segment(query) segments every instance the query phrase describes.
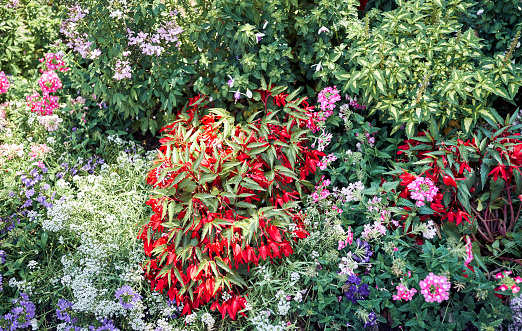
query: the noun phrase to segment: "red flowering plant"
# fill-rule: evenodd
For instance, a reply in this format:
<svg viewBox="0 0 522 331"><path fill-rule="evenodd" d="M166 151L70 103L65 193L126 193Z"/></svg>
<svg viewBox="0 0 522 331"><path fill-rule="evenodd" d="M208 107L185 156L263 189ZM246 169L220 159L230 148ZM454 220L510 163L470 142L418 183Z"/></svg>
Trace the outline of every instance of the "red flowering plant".
<svg viewBox="0 0 522 331"><path fill-rule="evenodd" d="M474 243L473 248L476 253L480 248L485 248L496 257L503 252L508 255L521 256L522 248L515 244L517 238L522 238L520 231L516 231L522 205L520 201L522 190L522 138L518 132L521 126L512 124L516 115L502 124L478 127L469 139L464 140L457 137L447 139L425 132L414 138L405 140L398 153L402 158L393 173L399 176L401 180L398 186L402 198L410 197L421 202L422 206L419 211L423 219L431 218L441 225L446 233L458 240L464 235L469 235ZM423 176L431 184L413 188L412 182ZM500 259L514 261L522 265L522 261L500 255ZM414 196L420 189L422 193L418 200ZM414 173L403 169L409 167L413 167ZM499 245L505 245L502 250Z"/></svg>
<svg viewBox="0 0 522 331"><path fill-rule="evenodd" d="M234 321L247 302L240 290L247 285L240 275L248 272L251 266L257 266L260 259L280 259L293 253L292 242L308 236L299 208L299 201L308 175L315 172L321 153L308 147L309 107L304 98L295 100L297 92L283 99L281 89L271 88L263 91L256 91L253 97L267 105L271 97L274 105L261 114L252 114L246 124L236 124L233 116L224 109L209 109L207 97L201 95L190 100L188 110L184 110L172 124L163 128L164 136L160 141L162 145L153 169L149 173L147 182L155 188L155 195L146 203L152 207L153 213L148 223L144 225L140 234L148 260L144 264L146 276L154 290L167 293L171 300L183 305L183 314L210 302L212 310L218 309L224 318L228 314ZM273 110L278 102L280 110Z"/></svg>

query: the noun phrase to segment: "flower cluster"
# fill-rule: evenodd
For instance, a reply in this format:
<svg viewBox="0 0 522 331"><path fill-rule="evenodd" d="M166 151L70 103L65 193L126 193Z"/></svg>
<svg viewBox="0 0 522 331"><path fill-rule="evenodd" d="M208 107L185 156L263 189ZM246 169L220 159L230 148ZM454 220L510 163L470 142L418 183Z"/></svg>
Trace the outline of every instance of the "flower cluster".
<svg viewBox="0 0 522 331"><path fill-rule="evenodd" d="M154 33L145 33L141 31L137 33L127 28L128 45L138 45L141 51L145 55L154 55L159 56L164 52L165 48L161 43L163 41L167 44L176 42L176 47L180 47L181 43L178 39L178 37L183 31L176 23L174 20L161 22L159 29Z"/></svg>
<svg viewBox="0 0 522 331"><path fill-rule="evenodd" d="M496 291L506 291L511 290L514 295L520 291L520 286L516 284L518 284L522 283L522 277L518 276L514 278L511 277L512 272L510 271L505 271L495 274L495 278L499 280L500 284L500 286L496 288Z"/></svg>
<svg viewBox="0 0 522 331"><path fill-rule="evenodd" d="M434 275L433 273L430 273L425 279L419 282L421 289L421 293L424 297L426 302L436 302L440 303L445 300L449 300L449 290L451 286L450 282L448 281L447 277Z"/></svg>
<svg viewBox="0 0 522 331"><path fill-rule="evenodd" d="M46 66L48 71L59 70L60 72L64 72L70 69L65 66L65 63L62 58L62 54L58 53L48 53L46 54L45 54L44 58L40 58L39 62L45 63Z"/></svg>
<svg viewBox="0 0 522 331"><path fill-rule="evenodd" d="M402 285L396 286L397 294L392 296L392 299L396 301L398 300L402 300L409 301L413 298L413 295L418 291L414 288L408 289L406 286L401 284Z"/></svg>
<svg viewBox="0 0 522 331"><path fill-rule="evenodd" d="M350 274L344 286L344 294L345 298L355 304L360 300L365 300L370 293L369 284L361 284L361 280L356 274Z"/></svg>
<svg viewBox="0 0 522 331"><path fill-rule="evenodd" d="M13 159L15 156L22 157L23 157L24 153L24 146L21 144L0 144L0 157L5 157L9 160Z"/></svg>
<svg viewBox="0 0 522 331"><path fill-rule="evenodd" d="M329 190L328 191L327 186L329 186L331 182L329 179L324 179L324 175L319 182L315 187L315 192L313 192L311 196L312 196L313 201L317 203L317 202L325 199L331 194Z"/></svg>
<svg viewBox="0 0 522 331"><path fill-rule="evenodd" d="M13 302L14 306L11 310L11 312L6 314L0 318L0 330L22 330L32 325L32 321L35 317L36 307L34 303L30 301L29 296L24 293L20 293L20 298L15 299Z"/></svg>
<svg viewBox="0 0 522 331"><path fill-rule="evenodd" d="M125 78L130 79L132 76L131 72L132 70L129 64L130 62L127 60L122 60L118 59L113 69L115 74L114 74L113 78L116 80L121 80Z"/></svg>
<svg viewBox="0 0 522 331"><path fill-rule="evenodd" d="M125 285L120 288L120 289L116 291L115 296L119 301L122 306L127 309L132 309L134 303L141 300L141 297L139 293L135 292L134 291L129 285Z"/></svg>
<svg viewBox="0 0 522 331"><path fill-rule="evenodd" d="M10 86L10 82L8 78L3 71L0 71L0 94L7 93L8 90Z"/></svg>
<svg viewBox="0 0 522 331"><path fill-rule="evenodd" d="M318 165L318 166L321 170L325 170L330 163L336 161L337 159L337 158L334 154L330 154L325 156L324 156Z"/></svg>
<svg viewBox="0 0 522 331"><path fill-rule="evenodd" d="M38 92L34 91L33 94L26 97L27 103L31 111L36 113L42 116L52 115L54 110L59 107L59 102L58 104L59 96L52 96L48 94L44 93L41 96Z"/></svg>
<svg viewBox="0 0 522 331"><path fill-rule="evenodd" d="M74 312L72 308L74 304L74 303L63 299L59 299L58 306L56 310L56 315L58 319L62 321L67 323L74 324L76 323L77 319L73 317Z"/></svg>
<svg viewBox="0 0 522 331"><path fill-rule="evenodd" d="M83 10L80 6L76 5L68 8L68 19L62 20L62 24L60 28L60 32L67 38L66 46L72 49L73 51L78 53L84 58L91 54L91 50L90 47L93 43L89 41L89 36L85 33L80 33L78 30L79 21L85 17L89 13L88 9Z"/></svg>
<svg viewBox="0 0 522 331"><path fill-rule="evenodd" d="M370 247L369 243L365 241L362 241L358 238L356 241L356 249L353 255L353 258L356 262L361 263L368 263L370 260L370 258L373 254Z"/></svg>
<svg viewBox="0 0 522 331"><path fill-rule="evenodd" d="M33 160L39 158L41 158L47 153L51 150L50 149L46 144L36 144L31 146L30 156L32 161Z"/></svg>
<svg viewBox="0 0 522 331"><path fill-rule="evenodd" d="M322 115L317 115L319 121L325 121L328 117L332 115L337 101L342 100L339 92L336 88L336 86L332 87L326 87L319 93L318 97L318 101L320 104L320 108L322 111Z"/></svg>
<svg viewBox="0 0 522 331"><path fill-rule="evenodd" d="M40 123L44 125L48 131L53 131L57 129L59 122L56 115L52 118L47 118L53 115L53 111L59 107L59 96L51 96L50 93L56 92L63 87L62 82L54 70L64 71L69 70L64 65L60 54L49 53L44 56L46 57L39 60L45 64L48 70L43 72L38 82L42 92L42 95L35 91L26 97L27 104L31 111L41 115Z"/></svg>
<svg viewBox="0 0 522 331"><path fill-rule="evenodd" d="M62 88L62 84L60 79L54 71L50 70L44 72L38 81L38 83L44 95L48 94L49 93L53 93Z"/></svg>
<svg viewBox="0 0 522 331"><path fill-rule="evenodd" d="M43 125L47 131L52 132L52 131L56 131L59 127L59 123L60 123L64 120L61 118L55 114L56 115L40 116L38 119L39 123Z"/></svg>
<svg viewBox="0 0 522 331"><path fill-rule="evenodd" d="M426 201L432 202L438 191L438 189L430 178L418 177L407 186L407 187L410 192L412 199L417 200L416 205L418 207L424 206Z"/></svg>

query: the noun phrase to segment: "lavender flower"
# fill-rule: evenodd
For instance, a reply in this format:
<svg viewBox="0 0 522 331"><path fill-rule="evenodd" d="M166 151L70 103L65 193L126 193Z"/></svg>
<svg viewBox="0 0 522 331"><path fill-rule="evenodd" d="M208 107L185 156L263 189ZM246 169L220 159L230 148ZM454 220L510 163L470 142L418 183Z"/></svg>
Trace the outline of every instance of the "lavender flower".
<svg viewBox="0 0 522 331"><path fill-rule="evenodd" d="M133 303L141 300L141 296L137 293L128 285L123 285L120 289L116 291L115 295L116 297L119 301L122 306L126 309L130 309L133 307Z"/></svg>
<svg viewBox="0 0 522 331"><path fill-rule="evenodd" d="M72 324L76 323L77 319L72 317L72 314L73 310L71 309L74 304L75 303L62 299L60 299L57 305L58 305L59 309L56 309L56 315L58 319L67 323L71 323Z"/></svg>
<svg viewBox="0 0 522 331"><path fill-rule="evenodd" d="M103 330L112 331L119 331L119 329L115 327L112 320L105 319L100 321L102 324L103 325L97 328L93 326L91 326L90 325L89 330L94 331L105 331Z"/></svg>
<svg viewBox="0 0 522 331"><path fill-rule="evenodd" d="M28 199L32 197L35 193L35 192L34 188L32 188L28 190L25 193L25 194Z"/></svg>
<svg viewBox="0 0 522 331"><path fill-rule="evenodd" d="M7 256L4 250L0 250L0 264L4 264L6 260L6 256Z"/></svg>
<svg viewBox="0 0 522 331"><path fill-rule="evenodd" d="M367 263L370 261L370 257L374 254L371 251L369 243L365 241L361 241L360 239L357 239L356 242L357 247L354 254L353 255L353 260L354 260L359 263Z"/></svg>

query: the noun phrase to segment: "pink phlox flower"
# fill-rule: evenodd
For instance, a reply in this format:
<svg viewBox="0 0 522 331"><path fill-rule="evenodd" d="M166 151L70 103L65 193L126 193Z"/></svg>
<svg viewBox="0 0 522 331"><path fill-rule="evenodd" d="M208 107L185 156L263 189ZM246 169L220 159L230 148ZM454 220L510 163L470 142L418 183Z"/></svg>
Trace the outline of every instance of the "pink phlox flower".
<svg viewBox="0 0 522 331"><path fill-rule="evenodd" d="M426 200L427 201L431 202L437 193L438 189L430 178L418 177L413 181L407 187L410 192L411 198L418 201L416 203L417 207L420 207L424 205Z"/></svg>
<svg viewBox="0 0 522 331"><path fill-rule="evenodd" d="M421 289L421 293L424 297L426 302L436 302L440 303L445 300L449 300L449 290L451 286L450 282L448 281L447 277L434 275L433 273L430 273L425 279L419 282Z"/></svg>
<svg viewBox="0 0 522 331"><path fill-rule="evenodd" d="M405 286L404 285L400 285L396 287L397 291L397 294L392 296L392 299L396 301L402 300L409 301L413 298L414 294L418 292L415 288L409 289Z"/></svg>
<svg viewBox="0 0 522 331"><path fill-rule="evenodd" d="M57 74L53 71L49 70L44 72L38 81L39 84L44 94L47 93L52 93L62 88L62 84L60 79Z"/></svg>
<svg viewBox="0 0 522 331"><path fill-rule="evenodd" d="M9 82L8 78L3 71L0 71L0 94L7 93L8 90L10 86L10 82Z"/></svg>
<svg viewBox="0 0 522 331"><path fill-rule="evenodd" d="M43 157L44 155L50 151L49 147L45 144L39 144L35 145L32 145L31 148L30 154L31 160L35 160L34 159Z"/></svg>
<svg viewBox="0 0 522 331"><path fill-rule="evenodd" d="M466 265L466 268L473 259L472 245L471 240L469 236L466 236L466 249L467 257L464 263L465 267Z"/></svg>
<svg viewBox="0 0 522 331"><path fill-rule="evenodd" d="M319 121L323 121L327 118L333 114L333 110L336 106L336 102L342 100L338 90L337 91L336 86L332 87L326 87L319 93L318 97L318 101L320 104L320 108L323 112L323 117L317 119L321 120Z"/></svg>

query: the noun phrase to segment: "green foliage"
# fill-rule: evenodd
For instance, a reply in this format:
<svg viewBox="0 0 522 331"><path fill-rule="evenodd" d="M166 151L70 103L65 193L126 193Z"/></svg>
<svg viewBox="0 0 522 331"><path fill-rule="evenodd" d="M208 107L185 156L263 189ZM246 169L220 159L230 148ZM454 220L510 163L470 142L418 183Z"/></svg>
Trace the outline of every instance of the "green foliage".
<svg viewBox="0 0 522 331"><path fill-rule="evenodd" d="M237 91L242 93L259 85L262 77L268 77L272 82L293 88L297 85L309 84L313 88L312 78L320 78L326 81L328 77L332 77L333 63L339 59L345 46L341 45L347 33L346 27L350 25L356 16L356 0L316 1L292 1L288 0L274 1L265 0L261 1L215 0L204 16L204 23L191 29L191 39L202 52L197 58L199 69L204 75L195 84L195 90L211 96L215 99L233 100L233 94ZM228 80L234 80L233 86L227 85ZM322 27L328 28L320 33Z"/></svg>
<svg viewBox="0 0 522 331"><path fill-rule="evenodd" d="M96 125L108 129L126 129L132 124L134 130L149 131L154 133L165 123L164 118L168 117L179 103L190 74L195 73L180 53L178 37L182 30L177 23L177 16L174 9L156 1L128 1L126 5L116 3L109 6L103 1L77 1L82 11L75 7L65 14L62 29L64 41L73 45L68 58L71 69L69 73L69 87L88 97L92 104L100 105L104 104L108 105L107 109L100 112L91 112L91 119L100 119ZM86 37L79 42L76 38L85 33ZM161 32L162 28L168 32ZM169 35L168 39L163 36Z"/></svg>
<svg viewBox="0 0 522 331"><path fill-rule="evenodd" d="M22 0L17 7L9 7L9 3L3 2L0 8L0 71L4 71L6 74L17 75L21 74L27 77L33 74L35 69L38 64L38 59L43 57L45 49L48 48L48 44L56 39L58 34L57 29L59 21L55 16L53 12L52 7L42 0Z"/></svg>
<svg viewBox="0 0 522 331"><path fill-rule="evenodd" d="M522 82L521 77L522 67L511 63L509 56L485 57L481 52L480 40L473 30L461 31L462 25L458 22L459 14L466 11L468 5L459 1L414 0L401 2L398 9L384 13L368 15L365 22L372 21L366 32L356 38L346 53L345 71L339 70L336 76L345 81L344 90L361 94L371 114L378 113L382 121L393 123L396 131L404 123L407 135L412 136L421 124L442 128L448 126L452 120L458 121L465 133L469 134L472 127L482 118L495 120L495 111L491 109L492 101L499 96L507 100L513 100Z"/></svg>

